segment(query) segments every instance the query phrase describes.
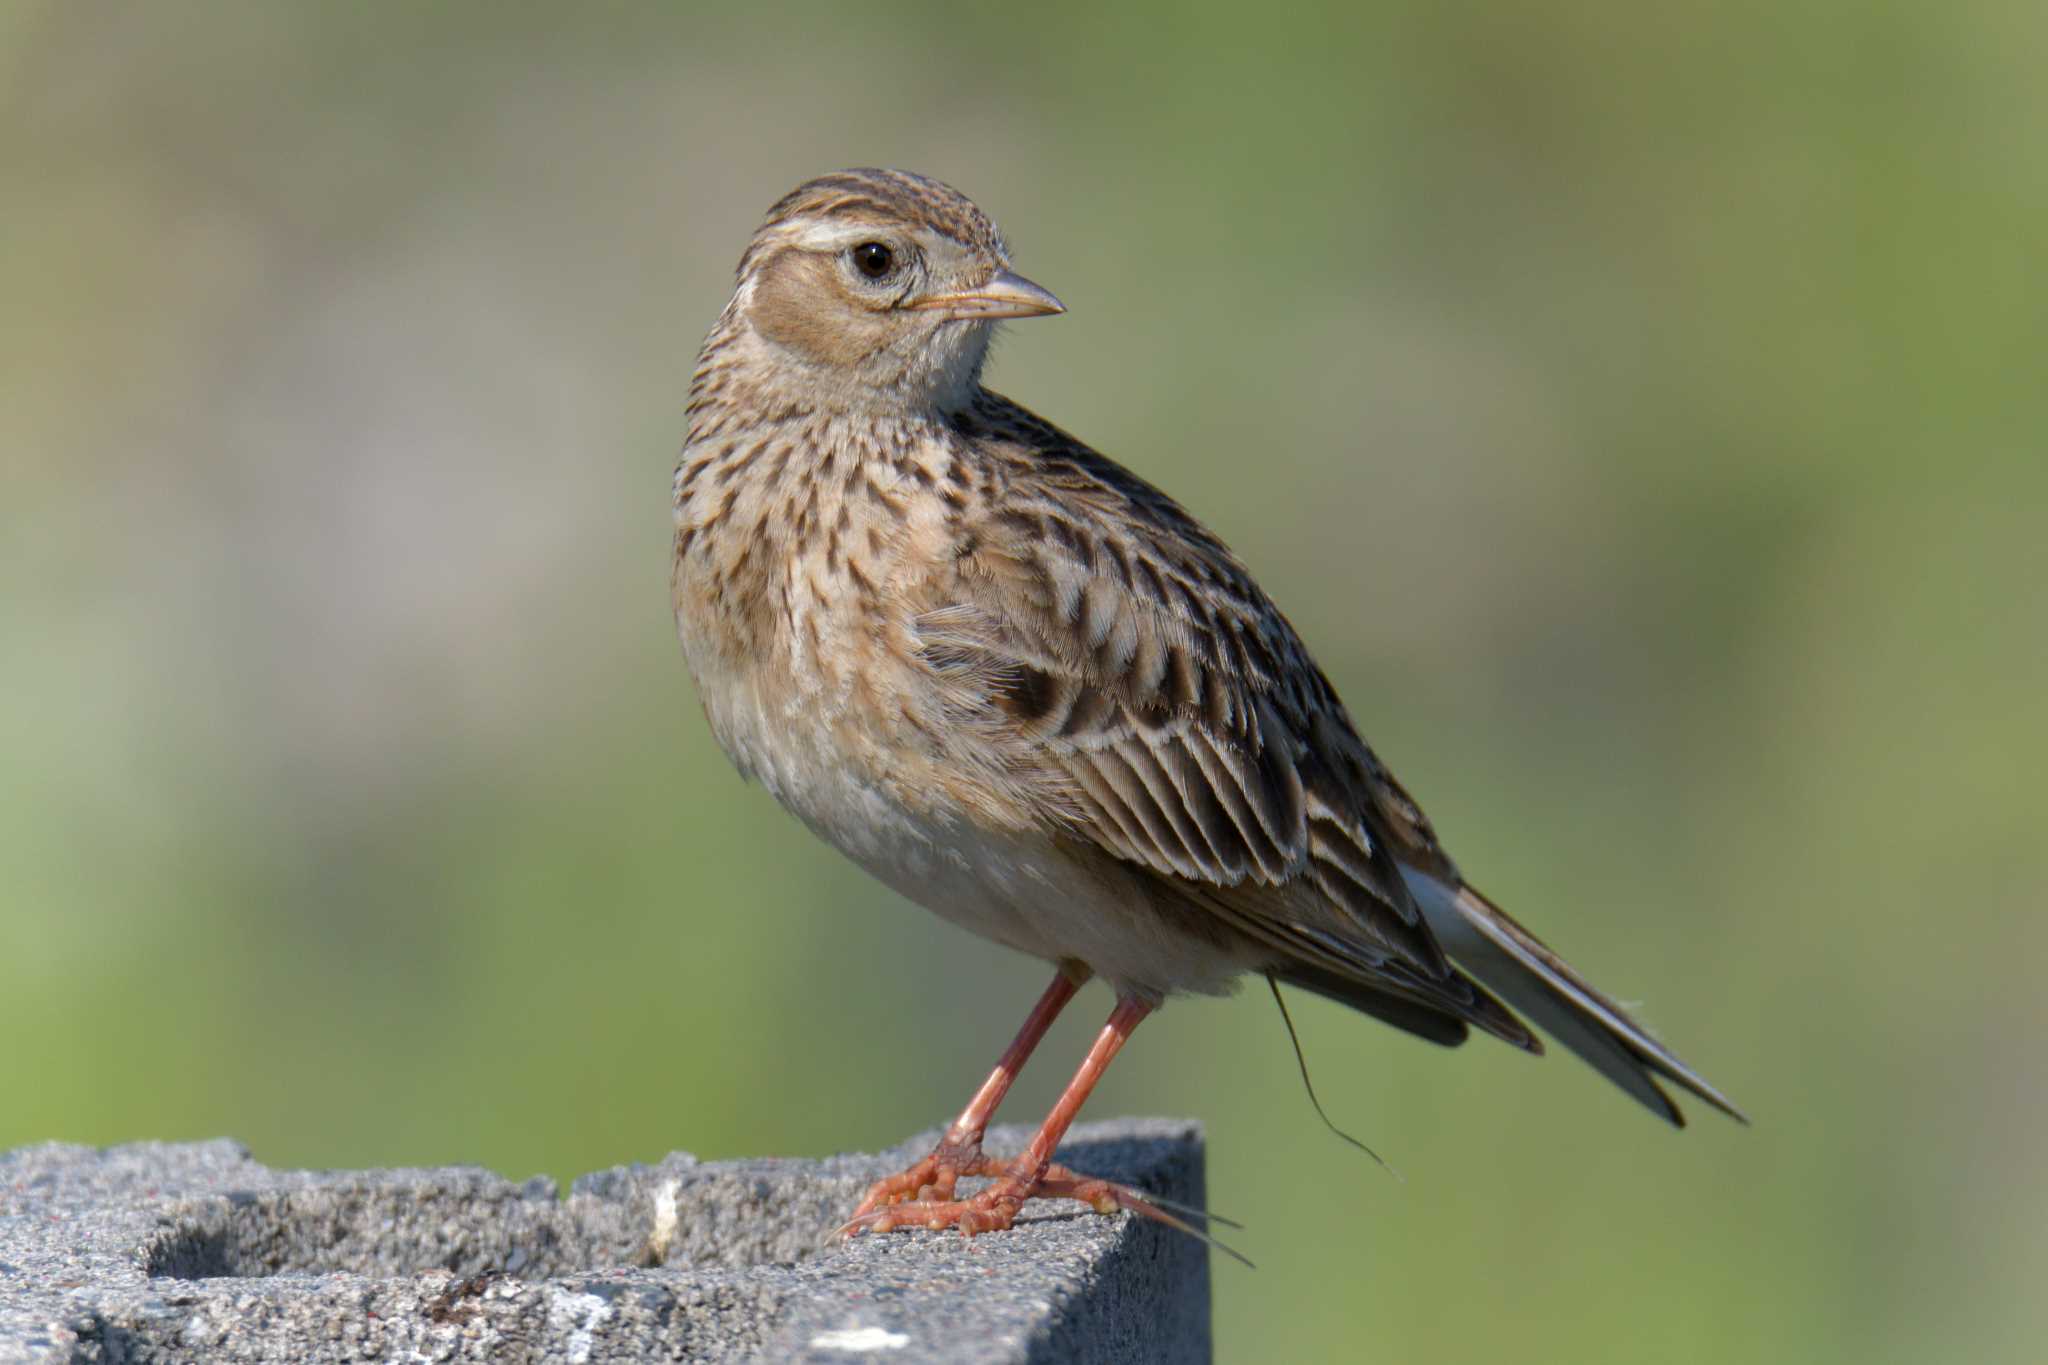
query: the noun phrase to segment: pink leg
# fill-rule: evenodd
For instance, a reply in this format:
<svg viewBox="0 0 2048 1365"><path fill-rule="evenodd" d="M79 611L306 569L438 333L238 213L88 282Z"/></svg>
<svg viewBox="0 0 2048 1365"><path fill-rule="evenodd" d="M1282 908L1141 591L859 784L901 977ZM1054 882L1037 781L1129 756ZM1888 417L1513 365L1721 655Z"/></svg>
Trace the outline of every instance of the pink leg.
<svg viewBox="0 0 2048 1365"><path fill-rule="evenodd" d="M1004 1168L984 1155L981 1143L990 1121L1028 1059L1067 1004L1087 980L1090 972L1078 965L1062 966L982 1086L947 1130L932 1153L909 1169L875 1183L854 1213L856 1220L882 1207L913 1199L951 1199L959 1177L998 1175Z"/></svg>
<svg viewBox="0 0 2048 1365"><path fill-rule="evenodd" d="M947 1130L943 1143L979 1146L988 1125L1019 1073L1058 1016L1089 977L1085 968L1079 968L1078 976L1063 968L1047 988L979 1091Z"/></svg>
<svg viewBox="0 0 2048 1365"><path fill-rule="evenodd" d="M1012 1167L1014 1173L1027 1174L1034 1181L1044 1174L1059 1143L1109 1065L1139 1023L1153 1007L1131 998L1122 998L1116 1006L1073 1079L1069 1082L1026 1150Z"/></svg>
<svg viewBox="0 0 2048 1365"><path fill-rule="evenodd" d="M1100 1078L1137 1025L1153 1009L1148 1003L1121 998L1082 1064L1023 1154L1005 1168L982 1156L973 1170L960 1170L957 1174L987 1174L999 1177L987 1188L966 1200L951 1199L951 1191L921 1190L915 1200L865 1203L842 1230L887 1232L899 1228L957 1226L965 1236L1010 1227L1025 1201L1036 1196L1075 1198L1106 1214L1126 1208L1181 1227L1135 1192L1107 1182L1085 1178L1053 1165L1050 1158Z"/></svg>

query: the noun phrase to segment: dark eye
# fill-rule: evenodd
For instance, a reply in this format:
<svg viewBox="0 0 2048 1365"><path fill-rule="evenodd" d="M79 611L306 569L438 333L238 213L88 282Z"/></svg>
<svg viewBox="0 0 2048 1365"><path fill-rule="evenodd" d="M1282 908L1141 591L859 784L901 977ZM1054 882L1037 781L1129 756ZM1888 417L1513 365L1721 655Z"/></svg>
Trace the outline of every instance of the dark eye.
<svg viewBox="0 0 2048 1365"><path fill-rule="evenodd" d="M891 272L895 264L895 255L890 247L880 242L871 241L860 244L853 248L852 255L857 268L866 278L879 281Z"/></svg>

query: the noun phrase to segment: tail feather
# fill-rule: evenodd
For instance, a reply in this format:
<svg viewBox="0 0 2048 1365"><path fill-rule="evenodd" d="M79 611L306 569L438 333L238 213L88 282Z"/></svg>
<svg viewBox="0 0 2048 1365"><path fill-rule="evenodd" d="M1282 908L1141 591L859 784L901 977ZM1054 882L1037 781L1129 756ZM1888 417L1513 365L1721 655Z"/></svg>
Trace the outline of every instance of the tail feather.
<svg viewBox="0 0 2048 1365"><path fill-rule="evenodd" d="M1463 1044L1468 1034L1468 1022L1521 1049L1541 1055L1542 1043L1515 1015L1481 987L1462 977L1455 977L1455 986L1438 982L1436 995L1405 995L1383 977L1367 980L1313 964L1297 963L1278 971L1280 981L1324 996L1445 1047Z"/></svg>
<svg viewBox="0 0 2048 1365"><path fill-rule="evenodd" d="M1663 1077L1741 1122L1749 1119L1725 1096L1629 1017L1621 1006L1592 985L1505 912L1468 885L1454 886L1409 867L1403 871L1433 933L1458 965L1645 1106L1677 1127L1685 1125L1682 1112L1655 1079Z"/></svg>
<svg viewBox="0 0 2048 1365"><path fill-rule="evenodd" d="M1295 965L1278 972L1278 979L1290 985L1319 994L1370 1015L1407 1032L1443 1046L1458 1046L1466 1040L1469 1031L1464 1021L1445 1012L1380 991L1334 971L1317 966Z"/></svg>

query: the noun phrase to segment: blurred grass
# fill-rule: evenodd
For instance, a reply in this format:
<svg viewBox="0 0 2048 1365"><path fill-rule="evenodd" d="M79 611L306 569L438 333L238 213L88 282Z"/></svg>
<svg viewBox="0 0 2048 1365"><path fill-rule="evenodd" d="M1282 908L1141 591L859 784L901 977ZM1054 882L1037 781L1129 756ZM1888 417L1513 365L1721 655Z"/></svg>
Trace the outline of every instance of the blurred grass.
<svg viewBox="0 0 2048 1365"><path fill-rule="evenodd" d="M2046 1327L2039 1062L2048 619L2044 86L2048 14L2032 3L1900 4L1194 7L495 7L15 4L0 10L0 391L0 753L0 1143L237 1134L277 1165L466 1161L559 1175L662 1153L820 1152L883 1145L957 1107L1039 988L1042 972L892 901L731 777L697 716L664 606L667 486L690 361L759 210L801 177L845 164L907 164L975 194L1073 313L1007 336L992 380L1170 487L1239 547L1317 649L1368 734L1430 807L1468 872L1651 1018L1760 1120L1664 1134L1582 1068L1476 1044L1446 1055L1309 1000L1297 1010L1324 1098L1408 1177L1396 1184L1320 1132L1262 997L1173 1007L1141 1033L1093 1112L1190 1112L1210 1123L1215 1203L1248 1219L1257 1275L1218 1270L1224 1358L2023 1360ZM1010 1108L1041 1110L1105 1005L1096 991L1062 1025Z"/></svg>

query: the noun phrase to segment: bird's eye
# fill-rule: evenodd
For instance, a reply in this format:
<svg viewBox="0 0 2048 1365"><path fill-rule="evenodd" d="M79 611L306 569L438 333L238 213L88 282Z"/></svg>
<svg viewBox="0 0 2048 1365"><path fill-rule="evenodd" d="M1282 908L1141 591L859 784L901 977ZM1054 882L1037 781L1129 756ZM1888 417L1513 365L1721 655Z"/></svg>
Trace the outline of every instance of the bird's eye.
<svg viewBox="0 0 2048 1365"><path fill-rule="evenodd" d="M869 241L860 244L853 248L852 254L855 265L864 276L872 280L880 280L891 272L895 264L895 254L889 246L881 242Z"/></svg>

